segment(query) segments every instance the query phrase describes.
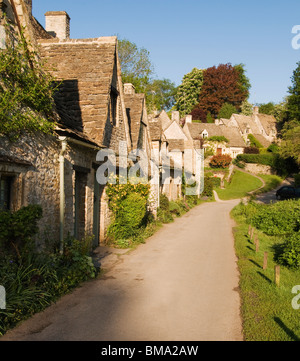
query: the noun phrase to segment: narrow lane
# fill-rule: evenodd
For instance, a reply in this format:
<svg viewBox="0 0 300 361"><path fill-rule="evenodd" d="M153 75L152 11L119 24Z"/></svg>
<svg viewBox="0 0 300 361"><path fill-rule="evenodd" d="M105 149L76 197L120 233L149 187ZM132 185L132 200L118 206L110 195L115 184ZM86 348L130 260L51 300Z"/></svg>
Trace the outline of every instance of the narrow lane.
<svg viewBox="0 0 300 361"><path fill-rule="evenodd" d="M206 203L193 209L188 213L171 224L166 225L146 242L135 250L118 256L118 262L100 279L89 282L65 297L42 313L36 315L2 338L2 340L66 340L173 341L242 340L242 329L240 315L240 302L238 288L239 278L236 261L232 231L233 224L228 212L240 201Z"/></svg>

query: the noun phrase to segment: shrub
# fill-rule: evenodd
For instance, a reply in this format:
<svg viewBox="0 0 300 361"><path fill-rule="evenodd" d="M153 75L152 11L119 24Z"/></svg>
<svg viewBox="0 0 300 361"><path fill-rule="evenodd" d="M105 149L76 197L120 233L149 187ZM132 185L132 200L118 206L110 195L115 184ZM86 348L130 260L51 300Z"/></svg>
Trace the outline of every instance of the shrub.
<svg viewBox="0 0 300 361"><path fill-rule="evenodd" d="M266 165L273 167L275 166L275 156L271 153L267 154L239 154L236 158L237 161L240 162L251 163L255 163L259 164Z"/></svg>
<svg viewBox="0 0 300 361"><path fill-rule="evenodd" d="M244 154L259 154L260 152L258 148L256 147L246 147L244 150Z"/></svg>
<svg viewBox="0 0 300 361"><path fill-rule="evenodd" d="M169 211L169 201L168 197L164 194L160 194L160 209L164 211Z"/></svg>
<svg viewBox="0 0 300 361"><path fill-rule="evenodd" d="M38 205L31 205L22 208L16 212L4 211L0 212L0 247L5 249L10 253L15 255L21 260L23 251L26 249L30 249L34 246L33 243L33 236L38 232L38 228L37 223L42 217L42 208Z"/></svg>
<svg viewBox="0 0 300 361"><path fill-rule="evenodd" d="M228 155L216 155L214 156L213 156L210 162L210 166L213 168L224 168L222 169L228 168L232 160L232 158Z"/></svg>
<svg viewBox="0 0 300 361"><path fill-rule="evenodd" d="M251 134L248 135L248 139L250 142L250 146L253 147L259 148L263 148L262 144Z"/></svg>
<svg viewBox="0 0 300 361"><path fill-rule="evenodd" d="M127 239L134 237L142 223L145 218L147 210L147 199L141 195L137 193L131 193L121 202L115 216L115 219L109 227L108 231L108 235L114 239L114 240Z"/></svg>
<svg viewBox="0 0 300 361"><path fill-rule="evenodd" d="M289 200L269 205L258 205L252 206L252 214L249 215L249 221L258 229L269 235L279 236L290 235L300 230L300 201ZM256 209L253 213L253 208L254 206Z"/></svg>
<svg viewBox="0 0 300 361"><path fill-rule="evenodd" d="M1 284L6 288L6 310L2 310L0 314L0 335L4 334L7 330L36 313L41 311L54 302L61 296L67 293L82 282L95 277L98 270L94 265L90 256L90 251L92 243L92 237L87 237L83 240L79 241L72 238L65 239L65 245L63 254L57 253L46 254L31 253L28 257L23 260L22 264L13 260L9 254L5 253L1 254L0 263Z"/></svg>
<svg viewBox="0 0 300 361"><path fill-rule="evenodd" d="M273 144L270 145L267 149L268 152L274 153L278 153L279 152L279 148L278 145L277 145L273 143Z"/></svg>
<svg viewBox="0 0 300 361"><path fill-rule="evenodd" d="M281 247L280 252L278 259L280 263L288 267L293 268L299 269L300 267L300 233L298 232L289 237L286 241L285 241Z"/></svg>
<svg viewBox="0 0 300 361"><path fill-rule="evenodd" d="M213 196L213 178L211 177L205 177L204 180L204 189L202 195L202 196L211 197Z"/></svg>

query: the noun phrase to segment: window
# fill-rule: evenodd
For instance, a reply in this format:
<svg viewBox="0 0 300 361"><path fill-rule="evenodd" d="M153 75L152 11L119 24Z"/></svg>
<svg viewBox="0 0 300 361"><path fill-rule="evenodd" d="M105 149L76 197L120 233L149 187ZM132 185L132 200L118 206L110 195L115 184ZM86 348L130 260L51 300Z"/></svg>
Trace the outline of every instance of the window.
<svg viewBox="0 0 300 361"><path fill-rule="evenodd" d="M2 176L1 175L0 182L0 210L4 210L5 211L10 209L11 191L12 177Z"/></svg>

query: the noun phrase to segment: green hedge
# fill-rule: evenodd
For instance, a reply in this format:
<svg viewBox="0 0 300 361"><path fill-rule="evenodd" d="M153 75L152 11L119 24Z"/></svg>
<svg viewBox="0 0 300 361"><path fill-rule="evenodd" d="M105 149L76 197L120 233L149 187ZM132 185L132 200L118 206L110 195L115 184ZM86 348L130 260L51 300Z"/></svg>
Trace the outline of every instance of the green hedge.
<svg viewBox="0 0 300 361"><path fill-rule="evenodd" d="M276 165L277 160L277 156L271 153L269 154L239 154L236 159L239 162L251 163L255 163L259 164L266 165L273 167L277 166Z"/></svg>

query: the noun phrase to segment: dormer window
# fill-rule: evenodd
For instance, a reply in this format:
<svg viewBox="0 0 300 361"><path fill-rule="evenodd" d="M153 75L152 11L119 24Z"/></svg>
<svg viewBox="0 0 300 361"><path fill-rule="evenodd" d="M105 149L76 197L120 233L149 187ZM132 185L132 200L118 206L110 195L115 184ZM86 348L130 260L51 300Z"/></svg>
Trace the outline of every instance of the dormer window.
<svg viewBox="0 0 300 361"><path fill-rule="evenodd" d="M204 139L208 138L208 133L207 132L203 132L202 135L203 140Z"/></svg>

